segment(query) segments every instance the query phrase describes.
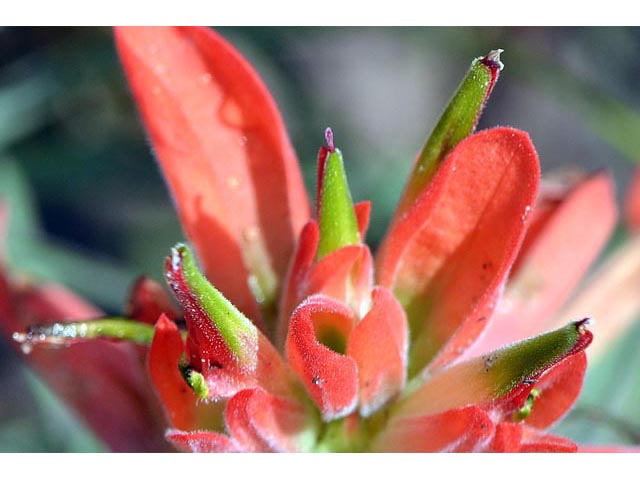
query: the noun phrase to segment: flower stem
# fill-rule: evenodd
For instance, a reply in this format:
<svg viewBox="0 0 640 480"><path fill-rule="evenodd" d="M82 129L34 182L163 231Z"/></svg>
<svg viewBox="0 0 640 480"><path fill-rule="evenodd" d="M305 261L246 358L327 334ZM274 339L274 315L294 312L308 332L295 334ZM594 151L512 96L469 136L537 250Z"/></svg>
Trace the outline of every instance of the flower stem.
<svg viewBox="0 0 640 480"><path fill-rule="evenodd" d="M154 334L154 326L121 317L111 317L100 319L77 322L55 323L48 325L30 326L26 332L15 332L12 339L21 344L24 353L29 353L34 345L42 344L51 345L67 345L81 341L99 338L123 340L145 345L150 345Z"/></svg>

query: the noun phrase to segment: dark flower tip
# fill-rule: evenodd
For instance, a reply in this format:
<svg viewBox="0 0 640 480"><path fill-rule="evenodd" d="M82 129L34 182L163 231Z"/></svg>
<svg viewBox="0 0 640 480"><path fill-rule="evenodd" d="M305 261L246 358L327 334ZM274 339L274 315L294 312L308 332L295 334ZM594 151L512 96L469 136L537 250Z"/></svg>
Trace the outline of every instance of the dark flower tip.
<svg viewBox="0 0 640 480"><path fill-rule="evenodd" d="M328 126L325 131L325 137L328 149L333 153L334 151L335 153L335 148L334 144L333 135L332 129Z"/></svg>
<svg viewBox="0 0 640 480"><path fill-rule="evenodd" d="M497 49L495 50L491 50L486 56L481 59L481 62L488 67L492 69L496 69L501 70L504 68L504 64L501 62L500 57L501 53L505 50L501 49Z"/></svg>

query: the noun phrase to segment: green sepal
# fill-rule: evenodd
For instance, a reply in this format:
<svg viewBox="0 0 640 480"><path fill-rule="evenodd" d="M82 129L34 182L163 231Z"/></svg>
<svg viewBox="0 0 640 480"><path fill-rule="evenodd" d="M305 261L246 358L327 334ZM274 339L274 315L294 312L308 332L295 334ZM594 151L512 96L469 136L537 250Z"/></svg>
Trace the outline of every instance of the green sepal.
<svg viewBox="0 0 640 480"><path fill-rule="evenodd" d="M570 355L585 348L589 345L593 337L591 333L585 328L588 323L587 319L570 323L562 328L518 342L483 356L484 367L485 373L489 374L494 388L495 396L500 396L507 393L520 383L535 376Z"/></svg>
<svg viewBox="0 0 640 480"><path fill-rule="evenodd" d="M360 244L360 240L357 221L343 163L343 158L340 150L336 149L328 152L324 168L321 193L321 208L319 214L319 226L320 234L317 258L320 259L326 255L346 245Z"/></svg>
<svg viewBox="0 0 640 480"><path fill-rule="evenodd" d="M465 77L440 118L417 158L398 209L396 216L400 215L410 208L419 194L430 181L442 162L454 147L473 132L477 124L485 104L498 78L503 65L500 61L500 54L503 50L493 50L485 56L474 59Z"/></svg>
<svg viewBox="0 0 640 480"><path fill-rule="evenodd" d="M540 394L539 390L533 388L524 403L523 407L514 413L514 419L515 423L523 421L530 416L535 400Z"/></svg>
<svg viewBox="0 0 640 480"><path fill-rule="evenodd" d="M181 364L179 368L182 375L186 382L191 388L197 397L203 400L207 399L209 394L209 390L208 385L204 376L199 372L195 370L190 366L186 364Z"/></svg>
<svg viewBox="0 0 640 480"><path fill-rule="evenodd" d="M185 309L185 315L189 318L188 305L183 302L196 302L221 335L225 343L243 367L250 369L255 367L257 360L258 330L255 325L214 287L208 281L197 267L194 257L189 248L183 244L178 244L172 250L171 264L173 269L181 269L188 289L188 298L183 297L187 292L181 292L181 285L173 285L174 279L168 278Z"/></svg>

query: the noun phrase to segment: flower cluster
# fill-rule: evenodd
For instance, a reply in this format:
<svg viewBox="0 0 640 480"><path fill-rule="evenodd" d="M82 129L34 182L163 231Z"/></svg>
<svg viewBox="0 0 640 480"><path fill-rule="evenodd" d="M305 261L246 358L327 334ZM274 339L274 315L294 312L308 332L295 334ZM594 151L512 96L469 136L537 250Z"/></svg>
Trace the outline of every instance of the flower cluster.
<svg viewBox="0 0 640 480"><path fill-rule="evenodd" d="M319 152L317 199L313 215L294 154L275 103L251 66L221 37L207 28L117 28L115 37L123 65L190 244L176 244L165 261L165 277L177 303L162 286L145 277L136 282L122 317L108 318L58 285L24 285L0 274L0 323L24 350L32 364L115 451L277 452L290 451L465 451L524 452L577 451L575 442L547 432L569 409L580 392L587 363L585 349L594 340L586 316L598 315L604 306L603 284L621 304L601 314L610 336L621 330L640 309L634 290L618 291L640 273L640 243L631 243L596 276L590 286L569 305L568 298L604 246L617 220L612 182L607 174L559 176L540 183L538 156L526 132L504 127L473 132L501 70L500 50L475 59L418 157L386 236L374 256L365 242L371 205L352 202L342 157L329 128ZM637 194L630 196L629 222L638 224ZM635 265L620 277L621 264Z"/></svg>

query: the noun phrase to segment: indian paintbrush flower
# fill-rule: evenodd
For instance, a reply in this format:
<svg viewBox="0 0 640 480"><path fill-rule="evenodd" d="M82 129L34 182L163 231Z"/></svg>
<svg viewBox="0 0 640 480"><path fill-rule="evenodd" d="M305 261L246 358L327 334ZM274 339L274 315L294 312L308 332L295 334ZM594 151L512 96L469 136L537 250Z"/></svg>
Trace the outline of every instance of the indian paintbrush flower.
<svg viewBox="0 0 640 480"><path fill-rule="evenodd" d="M179 305L154 281L142 278L134 287L123 317L97 319L101 314L63 290L52 296L44 287L14 285L3 275L0 303L3 322L37 367L114 449L212 451L576 451L573 441L545 432L567 412L579 394L586 366L585 349L593 339L585 313L557 313L608 239L616 217L611 181L605 172L543 184L539 195L539 159L527 133L503 126L475 133L475 126L503 67L498 49L476 59L418 156L388 233L374 257L365 242L371 204L352 202L342 155L329 128L319 152L316 211L313 217L294 154L274 101L250 65L224 39L207 28L117 28L116 43L134 95L192 248L176 244L165 261L165 278ZM590 223L590 236L578 246L567 244L567 236ZM637 312L639 303L631 293L623 299ZM71 388L80 377L88 388ZM104 394L96 399L95 384Z"/></svg>

